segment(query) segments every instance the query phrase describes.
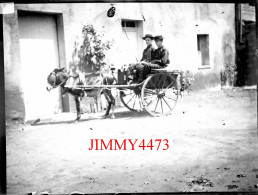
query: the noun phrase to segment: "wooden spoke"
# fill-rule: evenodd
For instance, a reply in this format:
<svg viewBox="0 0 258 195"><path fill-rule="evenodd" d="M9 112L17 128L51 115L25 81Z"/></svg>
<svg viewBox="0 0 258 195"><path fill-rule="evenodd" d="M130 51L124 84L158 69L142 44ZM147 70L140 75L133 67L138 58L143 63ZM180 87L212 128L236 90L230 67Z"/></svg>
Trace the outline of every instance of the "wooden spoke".
<svg viewBox="0 0 258 195"><path fill-rule="evenodd" d="M163 96L174 101L176 101L178 100L165 96Z"/></svg>
<svg viewBox="0 0 258 195"><path fill-rule="evenodd" d="M154 87L155 85L155 81L152 77L150 81L151 87Z"/></svg>
<svg viewBox="0 0 258 195"><path fill-rule="evenodd" d="M158 99L155 107L154 113L155 112L159 101L159 97Z"/></svg>
<svg viewBox="0 0 258 195"><path fill-rule="evenodd" d="M172 74L166 73L156 73L147 78L144 83L141 92L141 98L143 105L143 106L146 110L147 111L154 116L168 115L171 114L171 113L177 102L178 97L178 93L173 93L174 87L170 88L177 82L175 79Z"/></svg>
<svg viewBox="0 0 258 195"><path fill-rule="evenodd" d="M165 88L167 89L175 83L175 81L172 82L174 83L168 84L170 85Z"/></svg>
<svg viewBox="0 0 258 195"><path fill-rule="evenodd" d="M140 107L141 111L142 109L142 105L140 97L140 95L138 95L138 99Z"/></svg>
<svg viewBox="0 0 258 195"><path fill-rule="evenodd" d="M156 86L158 93L160 91L160 87L162 74L158 77L160 78L157 80L157 86L156 84L157 88Z"/></svg>
<svg viewBox="0 0 258 195"><path fill-rule="evenodd" d="M162 98L160 98L161 106L162 114L163 112L163 107L162 102Z"/></svg>
<svg viewBox="0 0 258 195"><path fill-rule="evenodd" d="M135 93L126 104L130 104L129 103L136 95Z"/></svg>
<svg viewBox="0 0 258 195"><path fill-rule="evenodd" d="M166 104L170 109L171 111L171 108L167 102L164 98L163 96L162 98Z"/></svg>
<svg viewBox="0 0 258 195"><path fill-rule="evenodd" d="M165 88L164 87L165 82L167 78L167 74L162 85L161 89Z"/></svg>
<svg viewBox="0 0 258 195"><path fill-rule="evenodd" d="M149 89L144 89L146 90L145 93L147 92L157 94L157 92Z"/></svg>
<svg viewBox="0 0 258 195"><path fill-rule="evenodd" d="M136 98L134 100L133 109L135 106L136 100L138 97L138 95L136 95Z"/></svg>
<svg viewBox="0 0 258 195"><path fill-rule="evenodd" d="M154 99L152 99L147 105L147 107L151 105L154 101L152 100L158 99L156 98Z"/></svg>
<svg viewBox="0 0 258 195"><path fill-rule="evenodd" d="M142 106L143 107L140 103L142 102L138 101L141 99L141 94L139 94L139 89L136 88L132 90L130 89L123 89L124 93L124 95L120 96L121 101L125 107L132 111L138 111L142 110Z"/></svg>
<svg viewBox="0 0 258 195"><path fill-rule="evenodd" d="M146 100L152 97L153 97L153 95L149 95L147 96L146 96L142 99Z"/></svg>

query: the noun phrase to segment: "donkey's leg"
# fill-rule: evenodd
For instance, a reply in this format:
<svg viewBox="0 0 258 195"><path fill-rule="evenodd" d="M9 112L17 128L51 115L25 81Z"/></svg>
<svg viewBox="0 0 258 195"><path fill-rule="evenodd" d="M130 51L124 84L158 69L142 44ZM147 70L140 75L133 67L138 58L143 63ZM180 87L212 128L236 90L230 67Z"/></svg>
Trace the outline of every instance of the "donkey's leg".
<svg viewBox="0 0 258 195"><path fill-rule="evenodd" d="M108 107L107 105L105 116L108 116L111 108L112 103L110 98L108 94L107 95L108 91L107 90L103 90L103 93L105 97L108 104Z"/></svg>
<svg viewBox="0 0 258 195"><path fill-rule="evenodd" d="M102 95L98 94L96 98L97 104L97 112L100 112L102 109L101 100L100 96Z"/></svg>
<svg viewBox="0 0 258 195"><path fill-rule="evenodd" d="M100 99L102 108L101 110L106 110L107 104L107 100L104 94L104 92L100 95Z"/></svg>
<svg viewBox="0 0 258 195"><path fill-rule="evenodd" d="M114 113L115 103L115 99L111 92L112 91L108 91L108 93L107 94L110 100L111 115L111 119L114 119L115 117Z"/></svg>
<svg viewBox="0 0 258 195"><path fill-rule="evenodd" d="M111 93L112 101L111 114L111 118L114 119L115 117L114 113L115 105L115 99Z"/></svg>
<svg viewBox="0 0 258 195"><path fill-rule="evenodd" d="M103 109L103 104L101 96L101 93L99 96L99 101L100 111L104 110Z"/></svg>
<svg viewBox="0 0 258 195"><path fill-rule="evenodd" d="M77 117L75 120L75 121L79 121L81 117L81 112L80 103L80 99L79 101L80 96L74 96L76 105Z"/></svg>
<svg viewBox="0 0 258 195"><path fill-rule="evenodd" d="M94 113L94 109L92 101L92 98L89 105L90 105L90 112L93 113Z"/></svg>
<svg viewBox="0 0 258 195"><path fill-rule="evenodd" d="M99 112L98 105L98 100L96 95L95 97L94 95L93 100L95 111L97 114Z"/></svg>

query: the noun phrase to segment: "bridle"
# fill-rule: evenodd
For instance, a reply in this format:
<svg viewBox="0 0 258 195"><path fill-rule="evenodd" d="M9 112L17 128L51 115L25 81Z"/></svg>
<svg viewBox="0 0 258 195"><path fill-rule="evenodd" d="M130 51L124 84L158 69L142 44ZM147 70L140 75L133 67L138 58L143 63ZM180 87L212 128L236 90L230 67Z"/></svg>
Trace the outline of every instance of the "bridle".
<svg viewBox="0 0 258 195"><path fill-rule="evenodd" d="M49 79L47 79L49 84L53 87L54 90L56 88L63 85L71 76L69 74L68 76L64 81L57 85L56 86L56 81L52 83L52 82L49 81ZM53 71L53 72L50 73L48 77L48 78L53 75L54 76L57 78L57 73Z"/></svg>

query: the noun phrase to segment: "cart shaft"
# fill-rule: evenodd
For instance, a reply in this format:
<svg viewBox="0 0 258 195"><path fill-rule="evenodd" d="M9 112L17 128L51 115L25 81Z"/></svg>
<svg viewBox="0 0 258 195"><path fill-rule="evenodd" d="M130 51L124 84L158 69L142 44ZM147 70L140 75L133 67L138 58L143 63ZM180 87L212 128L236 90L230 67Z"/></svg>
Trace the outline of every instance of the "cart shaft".
<svg viewBox="0 0 258 195"><path fill-rule="evenodd" d="M85 89L92 89L107 88L133 88L138 87L142 85L142 83L137 84L123 85L65 85L65 87L70 88Z"/></svg>

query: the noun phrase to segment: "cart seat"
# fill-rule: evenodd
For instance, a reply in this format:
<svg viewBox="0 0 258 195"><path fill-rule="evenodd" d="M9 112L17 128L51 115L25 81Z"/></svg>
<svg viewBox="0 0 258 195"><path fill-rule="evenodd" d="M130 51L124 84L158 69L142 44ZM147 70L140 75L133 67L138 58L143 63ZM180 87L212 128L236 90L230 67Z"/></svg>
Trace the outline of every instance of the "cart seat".
<svg viewBox="0 0 258 195"><path fill-rule="evenodd" d="M172 68L168 66L168 67L160 69L153 69L151 70L151 74L158 73L168 73L179 74L179 70L172 69Z"/></svg>

